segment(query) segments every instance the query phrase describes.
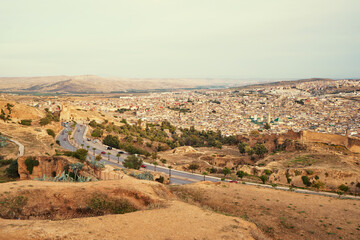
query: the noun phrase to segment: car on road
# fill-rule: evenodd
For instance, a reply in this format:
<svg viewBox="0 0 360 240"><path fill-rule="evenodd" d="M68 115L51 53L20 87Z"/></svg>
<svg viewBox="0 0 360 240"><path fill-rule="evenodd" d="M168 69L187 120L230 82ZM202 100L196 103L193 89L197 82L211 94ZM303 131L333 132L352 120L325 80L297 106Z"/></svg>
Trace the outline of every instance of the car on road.
<svg viewBox="0 0 360 240"><path fill-rule="evenodd" d="M235 180L231 180L228 182L233 183L237 183L239 182Z"/></svg>
<svg viewBox="0 0 360 240"><path fill-rule="evenodd" d="M146 168L146 165L142 164L141 167L142 168Z"/></svg>
<svg viewBox="0 0 360 240"><path fill-rule="evenodd" d="M91 141L91 139L89 138L87 138L87 141Z"/></svg>
<svg viewBox="0 0 360 240"><path fill-rule="evenodd" d="M109 146L105 149L109 150L112 150L112 147Z"/></svg>
<svg viewBox="0 0 360 240"><path fill-rule="evenodd" d="M77 132L80 132L80 130L77 130Z"/></svg>
<svg viewBox="0 0 360 240"><path fill-rule="evenodd" d="M120 154L124 154L126 152L122 151L117 152Z"/></svg>
<svg viewBox="0 0 360 240"><path fill-rule="evenodd" d="M106 152L104 151L102 151L101 154L106 154Z"/></svg>
<svg viewBox="0 0 360 240"><path fill-rule="evenodd" d="M66 138L64 138L63 141L66 141Z"/></svg>

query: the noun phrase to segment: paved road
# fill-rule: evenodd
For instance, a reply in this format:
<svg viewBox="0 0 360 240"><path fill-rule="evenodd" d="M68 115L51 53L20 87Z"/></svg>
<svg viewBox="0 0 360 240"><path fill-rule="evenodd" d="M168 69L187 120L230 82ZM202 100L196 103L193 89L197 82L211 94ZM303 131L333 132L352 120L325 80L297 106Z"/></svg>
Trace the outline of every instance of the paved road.
<svg viewBox="0 0 360 240"><path fill-rule="evenodd" d="M23 145L19 142L15 140L11 139L8 140L18 145L19 148L18 157L20 157L24 155L24 149L25 151L24 146L25 145Z"/></svg>
<svg viewBox="0 0 360 240"><path fill-rule="evenodd" d="M94 147L97 149L95 151L96 155L101 154L102 151L111 153L109 162L109 155L103 156L102 162L119 167L123 168L122 163L124 159L129 155L127 154L121 154L118 165L118 159L116 155L120 150L115 149L111 150L106 150L107 146L104 145L100 142L87 141L85 136L87 131L87 126L77 124L76 129L74 133L74 140L80 148L83 143L85 149L89 145L89 151L92 158L94 159L93 151L92 148ZM204 175L194 174L188 172L171 169L171 175L170 182L174 184L187 184L202 181L204 180ZM59 137L61 137L60 141L60 145L74 152L76 149L68 140L66 131L70 131L70 127L67 127ZM305 189L300 189L294 188L292 191L299 193L326 196L339 198L337 194L333 193L323 192L318 192ZM277 186L279 187L273 187L269 185L249 182L244 182L244 184L258 186L266 188L274 188L279 190L290 191L289 187ZM156 166L156 171L166 173L164 174L169 174L170 170L166 167ZM210 176L206 176L206 181L210 181L215 182L221 181L222 179ZM353 196L349 195L344 195L339 197L344 198L360 200L360 197ZM143 163L146 165L146 169L153 171L155 170L155 166L148 163Z"/></svg>

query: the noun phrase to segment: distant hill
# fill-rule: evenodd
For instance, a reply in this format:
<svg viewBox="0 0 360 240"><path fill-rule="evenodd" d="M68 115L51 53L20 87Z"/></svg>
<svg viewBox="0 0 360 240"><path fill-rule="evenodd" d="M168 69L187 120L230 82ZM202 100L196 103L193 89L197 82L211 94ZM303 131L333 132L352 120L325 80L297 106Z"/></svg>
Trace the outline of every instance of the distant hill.
<svg viewBox="0 0 360 240"><path fill-rule="evenodd" d="M242 86L241 88L253 87L256 86L260 87L271 86L285 86L292 85L298 83L310 82L325 81L336 81L336 80L328 78L311 78L307 79L294 80L284 81L279 81L263 83L253 84Z"/></svg>
<svg viewBox="0 0 360 240"><path fill-rule="evenodd" d="M269 80L241 79L188 79L184 78L174 79L170 79L122 78L108 78L92 75L81 75L79 76L59 76L37 77L0 77L0 92L51 93L105 93L128 92L157 91L162 91L178 89L218 88L225 88L240 87L242 88L258 86L278 86L291 85L300 82L331 81L336 80L325 78L315 78L283 81Z"/></svg>
<svg viewBox="0 0 360 240"><path fill-rule="evenodd" d="M153 90L183 89L194 88L201 88L222 87L229 86L223 80L209 79L141 79L119 78L107 78L91 75L85 75L81 76L60 76L38 77L8 77L0 78L0 91L5 92L46 92L50 93L54 92L63 93L96 93L125 92L130 91Z"/></svg>

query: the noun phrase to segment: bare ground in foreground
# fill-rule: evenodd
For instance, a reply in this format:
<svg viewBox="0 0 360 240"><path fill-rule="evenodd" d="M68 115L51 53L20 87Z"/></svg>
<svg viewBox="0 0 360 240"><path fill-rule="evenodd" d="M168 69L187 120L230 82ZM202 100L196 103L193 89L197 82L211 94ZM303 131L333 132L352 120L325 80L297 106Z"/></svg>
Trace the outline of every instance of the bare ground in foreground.
<svg viewBox="0 0 360 240"><path fill-rule="evenodd" d="M195 204L204 208L211 209L217 212L232 216L237 216L254 223L269 237L277 239L360 239L360 202L356 200L345 200L314 195L309 195L272 189L267 189L240 184L228 183L217 183L204 182L195 184L179 186L171 186L172 191L181 199L186 202Z"/></svg>

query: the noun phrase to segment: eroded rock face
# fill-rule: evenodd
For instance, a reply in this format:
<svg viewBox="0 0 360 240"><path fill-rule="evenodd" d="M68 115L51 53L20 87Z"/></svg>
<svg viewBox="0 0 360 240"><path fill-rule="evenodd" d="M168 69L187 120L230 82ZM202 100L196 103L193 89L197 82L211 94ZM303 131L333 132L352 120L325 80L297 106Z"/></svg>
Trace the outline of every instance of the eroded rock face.
<svg viewBox="0 0 360 240"><path fill-rule="evenodd" d="M42 156L32 157L33 159L38 161L39 165L38 166L34 166L33 169L32 174L30 174L25 163L26 159L32 156L23 156L18 158L18 171L20 176L20 180L26 180L30 179L39 178L43 176L44 175L48 177L50 177L54 174L58 175L60 172L60 174L64 171L64 167L68 164L68 160L64 158L60 157L54 157Z"/></svg>

